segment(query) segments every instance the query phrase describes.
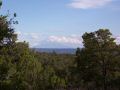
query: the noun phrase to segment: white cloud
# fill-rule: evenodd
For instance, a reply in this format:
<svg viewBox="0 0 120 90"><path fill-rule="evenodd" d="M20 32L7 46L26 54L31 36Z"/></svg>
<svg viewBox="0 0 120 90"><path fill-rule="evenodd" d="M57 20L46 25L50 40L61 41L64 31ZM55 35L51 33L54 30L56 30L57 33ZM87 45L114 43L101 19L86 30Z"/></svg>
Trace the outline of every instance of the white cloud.
<svg viewBox="0 0 120 90"><path fill-rule="evenodd" d="M81 33L80 35L73 34L68 36L59 36L55 35L49 36L42 35L41 33L32 33L34 32L30 33L29 33L17 31L16 33L18 34L18 42L20 42L24 41L29 42L31 48L32 47L45 47L43 48L48 47L73 47L75 48L80 46L81 47L83 46L82 42L83 42L82 38L81 35L82 37ZM115 42L118 44L120 44L120 35L114 35L115 39L116 37Z"/></svg>
<svg viewBox="0 0 120 90"><path fill-rule="evenodd" d="M104 6L113 1L114 0L71 0L73 1L69 4L67 5L73 8L84 9L96 8Z"/></svg>
<svg viewBox="0 0 120 90"><path fill-rule="evenodd" d="M43 37L40 33L35 33L31 32L33 33L30 33L26 32L28 33L24 32L18 31L14 33L18 34L18 41L16 42L21 42L25 41L29 43L30 45L30 47L34 47L40 45L43 40L42 41Z"/></svg>
<svg viewBox="0 0 120 90"><path fill-rule="evenodd" d="M16 31L15 34L20 35L21 35L21 31Z"/></svg>
<svg viewBox="0 0 120 90"><path fill-rule="evenodd" d="M47 39L51 42L53 42L65 44L73 44L77 45L82 44L82 40L80 36L70 35L72 36L51 36Z"/></svg>
<svg viewBox="0 0 120 90"><path fill-rule="evenodd" d="M40 38L40 34L36 33L30 33L30 36L34 39L39 39Z"/></svg>
<svg viewBox="0 0 120 90"><path fill-rule="evenodd" d="M116 36L115 38L115 42L118 44L120 44L120 36Z"/></svg>
<svg viewBox="0 0 120 90"><path fill-rule="evenodd" d="M81 45L82 45L82 40L81 35L79 36L75 34L68 36L58 36L54 35L50 36L46 36L39 33L37 33L33 32L35 33L31 32L29 33L17 31L16 34L18 34L18 41L16 42L21 42L25 41L29 43L30 47L54 47L54 45L57 47L65 47L63 46L68 47L66 46L71 47L77 47Z"/></svg>

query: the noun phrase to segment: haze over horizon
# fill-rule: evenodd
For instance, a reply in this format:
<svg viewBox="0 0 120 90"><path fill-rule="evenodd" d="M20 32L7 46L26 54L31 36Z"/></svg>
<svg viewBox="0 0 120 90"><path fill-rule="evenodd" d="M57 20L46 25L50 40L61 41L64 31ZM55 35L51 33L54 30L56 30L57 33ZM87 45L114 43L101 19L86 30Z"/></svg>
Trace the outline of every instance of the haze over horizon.
<svg viewBox="0 0 120 90"><path fill-rule="evenodd" d="M2 10L1 8L1 13L6 14L9 9L10 14L16 12L18 16L15 18L19 21L19 25L15 25L15 30L18 35L18 41L25 41L29 42L30 46L30 47L45 48L72 48L81 47L82 45L82 39L81 37L84 32L90 32L95 31L101 28L105 28L110 29L110 30L113 34L113 36L117 38L117 42L120 42L120 0L33 0L30 1L26 0L4 0L3 3Z"/></svg>

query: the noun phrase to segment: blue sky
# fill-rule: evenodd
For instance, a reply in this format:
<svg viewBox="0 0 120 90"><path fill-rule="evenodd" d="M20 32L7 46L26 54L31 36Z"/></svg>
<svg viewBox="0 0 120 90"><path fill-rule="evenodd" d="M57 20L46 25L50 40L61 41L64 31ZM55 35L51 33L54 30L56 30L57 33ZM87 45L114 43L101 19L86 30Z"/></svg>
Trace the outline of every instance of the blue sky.
<svg viewBox="0 0 120 90"><path fill-rule="evenodd" d="M19 22L19 24L14 26L15 30L18 34L18 41L25 41L29 42L30 46L30 47L49 48L73 48L80 47L82 46L82 42L81 35L85 32L89 32L97 30L100 28L106 28L110 29L110 30L117 39L117 41L120 41L120 0L4 0L3 3L2 9L1 9L0 13L4 14L8 12L7 11L8 9L11 14L15 12L16 12L18 17L16 18Z"/></svg>

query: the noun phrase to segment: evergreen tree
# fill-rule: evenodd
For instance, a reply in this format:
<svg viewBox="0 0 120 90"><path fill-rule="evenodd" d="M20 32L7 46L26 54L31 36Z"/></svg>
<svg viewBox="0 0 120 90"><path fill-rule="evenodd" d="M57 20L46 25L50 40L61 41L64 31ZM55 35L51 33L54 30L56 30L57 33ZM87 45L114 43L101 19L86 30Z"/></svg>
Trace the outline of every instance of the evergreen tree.
<svg viewBox="0 0 120 90"><path fill-rule="evenodd" d="M113 79L115 79L116 72L118 73L120 73L119 70L116 71L117 66L118 66L117 62L119 62L120 58L119 52L118 50L118 46L115 42L113 37L112 39L112 34L110 33L108 29L100 29L100 30L93 32L89 33L85 33L82 37L83 37L83 41L84 47L79 54L77 54L78 59L77 60L77 68L79 68L78 71L82 81L85 83L86 87L97 88L99 88L104 87L101 89L106 90L108 90L112 88L114 89L115 88L112 84Z"/></svg>

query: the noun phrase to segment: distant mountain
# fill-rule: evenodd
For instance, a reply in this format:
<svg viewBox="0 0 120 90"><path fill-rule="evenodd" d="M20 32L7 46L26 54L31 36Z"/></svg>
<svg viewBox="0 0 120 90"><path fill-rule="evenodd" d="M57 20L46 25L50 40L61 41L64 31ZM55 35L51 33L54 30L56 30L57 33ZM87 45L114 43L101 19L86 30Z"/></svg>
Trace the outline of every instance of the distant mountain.
<svg viewBox="0 0 120 90"><path fill-rule="evenodd" d="M33 48L34 50L38 52L51 53L56 52L54 53L61 54L75 54L76 50L77 49L71 48Z"/></svg>

